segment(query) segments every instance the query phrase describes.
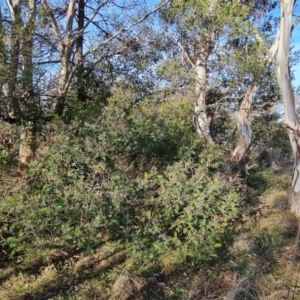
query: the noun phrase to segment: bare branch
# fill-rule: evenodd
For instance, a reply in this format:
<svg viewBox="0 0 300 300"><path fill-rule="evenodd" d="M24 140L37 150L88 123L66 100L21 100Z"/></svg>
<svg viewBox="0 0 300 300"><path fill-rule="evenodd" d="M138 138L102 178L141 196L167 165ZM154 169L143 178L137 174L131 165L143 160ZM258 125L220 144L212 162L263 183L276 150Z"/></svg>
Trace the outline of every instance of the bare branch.
<svg viewBox="0 0 300 300"><path fill-rule="evenodd" d="M11 17L13 21L16 21L15 7L11 0L6 0L7 5L9 9Z"/></svg>
<svg viewBox="0 0 300 300"><path fill-rule="evenodd" d="M61 60L51 60L47 61L43 61L37 62L34 64L39 65L52 64L61 63Z"/></svg>
<svg viewBox="0 0 300 300"><path fill-rule="evenodd" d="M258 41L265 47L265 51L267 55L267 60L269 63L273 62L276 66L276 62L274 59L275 56L278 50L279 42L279 32L277 35L272 46L271 46L269 50L265 43L265 41L257 31L255 27L255 35Z"/></svg>
<svg viewBox="0 0 300 300"><path fill-rule="evenodd" d="M111 36L100 43L98 46L91 50L85 53L84 57L85 58L92 53L93 53L114 39L121 34L129 30L133 27L142 22L150 16L166 5L173 0L167 0L158 6L154 9L147 13L142 17L130 25L129 26L120 28L120 29Z"/></svg>
<svg viewBox="0 0 300 300"><path fill-rule="evenodd" d="M276 53L277 53L279 45L279 31L275 39L273 44L269 50L270 61L273 61L274 58Z"/></svg>
<svg viewBox="0 0 300 300"><path fill-rule="evenodd" d="M60 50L60 54L63 54L63 52L65 45L58 25L50 7L49 6L47 0L42 0L42 4L48 16L49 16L53 27L57 38L58 40Z"/></svg>
<svg viewBox="0 0 300 300"><path fill-rule="evenodd" d="M291 28L291 31L293 31L297 26L300 22L300 18L298 15L294 23Z"/></svg>
<svg viewBox="0 0 300 300"><path fill-rule="evenodd" d="M178 40L177 42L178 44L182 50L183 56L184 59L184 55L188 61L193 68L197 67L196 66L192 61L188 54L182 45Z"/></svg>
<svg viewBox="0 0 300 300"><path fill-rule="evenodd" d="M225 96L220 99L214 103L212 104L207 104L206 107L214 107L216 106L221 102L227 99L234 99L239 100L241 99L246 95L244 94L240 96Z"/></svg>
<svg viewBox="0 0 300 300"><path fill-rule="evenodd" d="M84 27L82 30L82 32L79 34L83 34L84 29L85 31L86 29L94 19L98 13L101 8L107 4L110 0L107 0L103 2L102 1L101 5L98 6L95 10L92 16L92 17L89 18Z"/></svg>

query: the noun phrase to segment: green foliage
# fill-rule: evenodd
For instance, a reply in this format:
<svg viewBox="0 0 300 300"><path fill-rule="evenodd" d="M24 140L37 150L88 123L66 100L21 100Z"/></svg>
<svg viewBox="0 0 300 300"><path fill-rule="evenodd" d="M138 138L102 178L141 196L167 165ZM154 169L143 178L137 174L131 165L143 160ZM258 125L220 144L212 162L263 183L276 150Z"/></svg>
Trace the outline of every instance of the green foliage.
<svg viewBox="0 0 300 300"><path fill-rule="evenodd" d="M18 150L18 146L16 142L17 140L16 136L18 135L18 127L14 125L8 124L4 123L0 123L0 168L5 166L6 165L13 164L14 162L14 155ZM4 172L6 171L2 170L3 174L6 173Z"/></svg>
<svg viewBox="0 0 300 300"><path fill-rule="evenodd" d="M285 170L281 171L275 171L269 168L267 169L263 168L259 168L257 169L252 171L247 178L247 185L252 188L255 192L261 195L263 192L274 189L275 188L279 190L288 190L290 186L291 176L291 174Z"/></svg>
<svg viewBox="0 0 300 300"><path fill-rule="evenodd" d="M228 237L234 229L234 220L238 217L241 198L235 191L225 188L222 182L220 173L225 160L222 150L216 146L206 146L197 138L191 123L191 103L183 98L159 104L145 102L141 105L136 104L135 91L131 89L123 90L110 98L106 107L99 118L95 120L92 113L87 122L77 121L67 124L57 120L48 125L48 150L29 165L21 185L6 191L0 203L0 221L3 226L1 244L9 249L11 258L22 256L30 258L38 251L44 251L48 253L57 249L72 249L76 251L90 252L108 241L119 241L129 249L137 261L158 261L169 251L174 251L181 255L180 261L207 262L217 257L218 251L225 248L230 240Z"/></svg>
<svg viewBox="0 0 300 300"><path fill-rule="evenodd" d="M239 214L239 206L241 198L238 194L233 191L226 191L219 181L217 174L212 175L209 169L204 164L196 165L190 161L181 161L167 168L163 175L154 176L150 174L145 174L146 182L160 186L157 192L152 198L146 200L146 205L149 211L146 217L143 234L145 240L143 246L150 242L151 246L149 253L154 257L171 249L175 249L180 253L182 260L189 259L195 262L199 261L206 262L216 257L218 249L226 245L228 241L226 239L227 235L234 227L232 222Z"/></svg>
<svg viewBox="0 0 300 300"><path fill-rule="evenodd" d="M254 119L252 129L253 127L253 140L257 143L262 143L266 144L270 147L275 148L280 148L283 152L287 154L291 154L291 148L288 136L286 131L286 127L281 123L279 122L280 116L276 113L269 113Z"/></svg>
<svg viewBox="0 0 300 300"><path fill-rule="evenodd" d="M208 24L217 28L221 31L229 26L241 31L244 25L244 23L250 11L251 6L245 5L241 6L240 4L229 1L225 1L189 0L188 1L182 0L175 0L167 11L161 16L166 20L172 23L178 23L180 27L184 27L189 30L208 28ZM202 22L199 24L199 19Z"/></svg>

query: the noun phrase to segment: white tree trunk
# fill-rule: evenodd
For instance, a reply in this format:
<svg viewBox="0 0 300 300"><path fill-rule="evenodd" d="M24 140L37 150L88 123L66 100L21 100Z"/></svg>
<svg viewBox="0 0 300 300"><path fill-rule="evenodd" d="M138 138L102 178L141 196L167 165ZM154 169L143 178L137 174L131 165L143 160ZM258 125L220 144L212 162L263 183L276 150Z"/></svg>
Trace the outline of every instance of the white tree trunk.
<svg viewBox="0 0 300 300"><path fill-rule="evenodd" d="M232 159L235 163L239 162L242 158L246 156L251 146L252 139L251 138L250 125L249 123L250 111L253 100L257 92L258 88L257 86L250 86L247 90L245 94L244 98L241 104L240 109L237 115L238 129L238 141L236 146L232 154Z"/></svg>
<svg viewBox="0 0 300 300"><path fill-rule="evenodd" d="M203 62L199 59L195 67L196 73L196 97L194 109L195 115L196 130L199 136L206 141L210 143L213 141L210 130L210 122L207 116L206 107L206 97L207 81L206 62L207 61Z"/></svg>
<svg viewBox="0 0 300 300"><path fill-rule="evenodd" d="M69 78L70 74L69 70L70 60L70 56L68 56L65 52L64 56L61 61L61 66L59 83L58 96L56 105L55 109L55 113L59 116L62 116L64 111L65 105L65 100L66 94L68 87Z"/></svg>
<svg viewBox="0 0 300 300"><path fill-rule="evenodd" d="M290 42L292 23L292 14L295 0L281 0L281 15L278 50L278 55L276 69L276 74L282 97L284 104L284 117L293 151L294 159L294 174L290 199L290 210L298 216L300 216L300 162L299 158L300 140L300 124L296 112L294 94L289 73L289 66Z"/></svg>
<svg viewBox="0 0 300 300"><path fill-rule="evenodd" d="M215 31L209 28L205 30L205 31L199 43L199 51L197 60L195 65L193 65L194 69L196 73L196 98L194 110L195 112L196 130L199 136L209 143L212 143L213 141L211 129L212 116L207 116L207 101L206 96L208 87L207 76L207 69L208 61L209 57L213 50L215 41ZM215 0L211 2L210 13L215 9L216 4Z"/></svg>

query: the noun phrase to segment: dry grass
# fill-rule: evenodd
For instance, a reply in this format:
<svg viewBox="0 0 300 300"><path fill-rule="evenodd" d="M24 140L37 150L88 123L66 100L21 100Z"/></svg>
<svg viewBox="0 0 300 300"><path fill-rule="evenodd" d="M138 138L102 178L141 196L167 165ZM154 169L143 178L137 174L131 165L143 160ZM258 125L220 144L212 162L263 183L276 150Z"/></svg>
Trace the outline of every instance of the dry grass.
<svg viewBox="0 0 300 300"><path fill-rule="evenodd" d="M264 299L273 300L283 300L281 299L295 300L300 299L300 258L298 234L299 223L299 219L292 214L288 212L287 191L279 191L274 188L265 192L260 198L260 202L256 209L256 221L252 221L245 230L235 241L232 247L232 254L236 256L231 262L231 269L236 275L232 282L232 287L223 299L230 300Z"/></svg>
<svg viewBox="0 0 300 300"><path fill-rule="evenodd" d="M43 266L40 260L32 259L31 264L36 268L37 261L40 262L40 270L35 272L27 266L31 263L27 262L15 268L9 268L5 269L0 273L3 280L0 291L0 299L18 300L25 299L49 299L53 297L59 297L54 299L60 299L61 295L65 295L62 299L66 299L74 293L78 293L78 298L82 289L83 294L92 289L94 279L98 277L101 279L101 274L104 274L106 270L113 268L125 260L127 253L119 244L106 244L103 248L99 249L94 255L84 256L83 257L74 255L73 257L63 259L56 264L51 264L47 266ZM108 299L109 295L109 288L101 289L99 299ZM95 299L83 296L83 299ZM91 284L86 281L91 280ZM83 288L86 284L88 286Z"/></svg>
<svg viewBox="0 0 300 300"><path fill-rule="evenodd" d="M300 300L300 273L299 220L294 215L288 212L287 192L274 188L268 190L260 197L259 202L254 210L255 214L245 222L242 232L236 237L228 254L216 264L212 266L184 265L183 259L176 250L166 253L157 258L155 265L145 264L139 266L134 257L129 255L124 246L117 243L107 243L93 254L84 256L74 252L55 252L46 254L51 258L47 265L43 260L44 253L39 253L29 261L20 262L17 266L6 264L0 271L0 300L24 300L28 299L79 300L129 300L133 299L140 300L162 299L177 300L207 300L211 299L228 300L250 300L255 299L278 300Z"/></svg>

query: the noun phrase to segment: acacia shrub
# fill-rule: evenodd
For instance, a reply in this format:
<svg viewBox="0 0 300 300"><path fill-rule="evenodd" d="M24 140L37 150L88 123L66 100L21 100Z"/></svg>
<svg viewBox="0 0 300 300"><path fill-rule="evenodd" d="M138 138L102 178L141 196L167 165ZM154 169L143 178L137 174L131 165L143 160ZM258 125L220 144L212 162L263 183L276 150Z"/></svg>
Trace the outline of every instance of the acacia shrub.
<svg viewBox="0 0 300 300"><path fill-rule="evenodd" d="M139 234L143 237L141 247L149 246L148 253L151 259L174 250L179 253L182 261L207 262L216 258L220 250L224 250L230 243L230 239L235 228L235 222L241 214L240 207L242 203L242 197L235 190L226 188L222 183L220 177L220 167L224 163L220 159L220 149L212 149L213 147L200 155L200 163L196 163L191 160L182 160L171 165L161 174L145 174L144 182L148 185L159 186L155 194L145 200L144 208L149 208L144 211L144 220L143 231Z"/></svg>
<svg viewBox="0 0 300 300"><path fill-rule="evenodd" d="M234 220L238 217L241 198L239 194L223 185L221 178L222 167L226 161L222 150L216 146L208 147L198 141L191 125L187 125L190 118L189 104L183 100L173 103L144 103L141 107L127 101L121 101L116 109L116 101L120 96L111 99L100 117L65 124L60 120L56 120L49 126L48 150L28 166L27 176L22 179L22 183L12 189L7 189L0 202L0 221L3 226L1 244L9 249L10 256L14 259L19 256L31 257L38 252L50 253L59 249L71 249L89 253L107 241L118 240L131 251L131 255L139 261L146 259L150 261L157 260L171 250L180 253L183 261L208 261L216 257L219 250L227 245L228 238L234 227Z"/></svg>

